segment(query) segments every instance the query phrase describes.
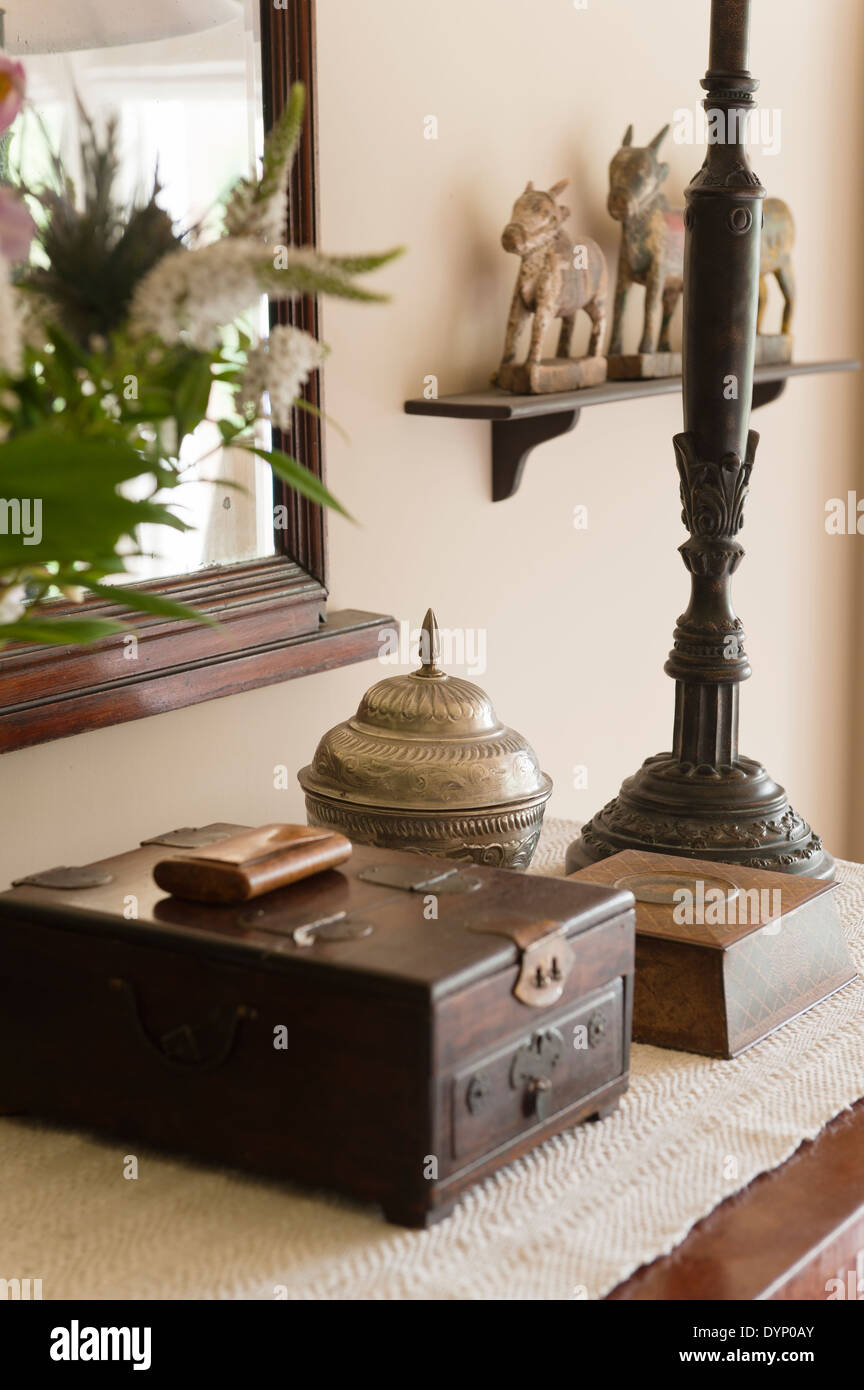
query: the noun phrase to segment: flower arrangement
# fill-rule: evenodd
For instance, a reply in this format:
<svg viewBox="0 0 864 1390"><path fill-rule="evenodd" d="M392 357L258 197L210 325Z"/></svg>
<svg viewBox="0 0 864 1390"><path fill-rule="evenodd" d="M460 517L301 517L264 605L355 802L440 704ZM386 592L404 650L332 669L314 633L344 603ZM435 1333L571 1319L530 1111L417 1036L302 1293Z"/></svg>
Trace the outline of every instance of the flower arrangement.
<svg viewBox="0 0 864 1390"><path fill-rule="evenodd" d="M296 84L280 119L268 136L259 174L237 181L225 204L222 236L201 246L178 234L158 200L158 180L149 197L122 207L114 193L118 169L116 126L109 120L101 136L82 109L80 190L55 156L49 187L0 186L0 642L88 642L125 629L123 623L51 616L45 602L60 593L80 600L92 593L134 610L198 619L196 611L150 592L104 583L126 573L129 554L141 554L136 533L144 523L189 529L170 504L170 492L181 480L181 443L209 416L216 382L230 404L215 417L222 444L261 456L291 486L320 504L343 510L321 482L290 455L261 445L262 419L288 432L294 405L314 410L298 393L325 356L325 346L297 327L277 326L257 346L237 322L267 293L275 299L322 293L367 301L385 299L356 283L358 274L376 269L398 253L342 258L287 245L287 186L304 114L305 90ZM0 142L18 117L27 96L25 67L0 53Z"/></svg>

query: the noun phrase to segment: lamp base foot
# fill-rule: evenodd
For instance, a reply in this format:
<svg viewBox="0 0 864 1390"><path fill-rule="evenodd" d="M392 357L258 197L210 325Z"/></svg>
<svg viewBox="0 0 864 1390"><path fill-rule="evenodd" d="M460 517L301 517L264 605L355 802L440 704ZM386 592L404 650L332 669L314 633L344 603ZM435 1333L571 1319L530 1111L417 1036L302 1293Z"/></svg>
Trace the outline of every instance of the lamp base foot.
<svg viewBox="0 0 864 1390"><path fill-rule="evenodd" d="M618 796L592 817L566 852L566 873L571 873L628 848L684 856L830 880L834 878L834 861L808 823L790 807L785 792L756 761L741 757L727 767L695 767L682 763L670 752L648 758L639 771L624 782Z"/></svg>

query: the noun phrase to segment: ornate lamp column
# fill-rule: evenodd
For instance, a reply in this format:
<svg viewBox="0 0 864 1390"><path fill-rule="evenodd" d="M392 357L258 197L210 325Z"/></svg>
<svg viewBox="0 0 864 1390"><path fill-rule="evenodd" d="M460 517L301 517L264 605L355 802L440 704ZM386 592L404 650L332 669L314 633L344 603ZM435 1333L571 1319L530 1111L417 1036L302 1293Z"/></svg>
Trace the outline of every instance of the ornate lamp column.
<svg viewBox="0 0 864 1390"><path fill-rule="evenodd" d="M683 354L684 432L674 438L684 522L691 536L679 549L691 577L691 602L675 628L673 649L664 669L676 682L673 751L652 756L587 825L566 856L568 873L629 847L828 878L834 863L806 822L790 808L785 792L757 761L738 755L738 685L752 673L743 646L744 632L731 604L731 577L745 554L737 539L759 434L748 429L751 403L764 188L749 166L745 145L745 123L758 84L747 71L750 0L712 0L709 69L704 79L706 112L721 112L726 139L708 144L705 162L686 192ZM721 123L713 114L709 131Z"/></svg>

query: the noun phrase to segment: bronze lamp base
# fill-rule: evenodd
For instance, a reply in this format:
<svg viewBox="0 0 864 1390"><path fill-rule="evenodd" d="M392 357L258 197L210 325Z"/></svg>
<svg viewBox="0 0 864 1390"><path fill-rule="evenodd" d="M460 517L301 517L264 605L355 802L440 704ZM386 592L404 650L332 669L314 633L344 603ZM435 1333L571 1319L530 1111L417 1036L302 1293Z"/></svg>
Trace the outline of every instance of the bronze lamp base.
<svg viewBox="0 0 864 1390"><path fill-rule="evenodd" d="M827 881L834 876L834 861L808 823L791 808L785 792L758 762L740 756L731 767L702 771L679 763L673 753L662 753L647 759L639 771L623 783L618 796L594 815L568 850L565 870L569 874L624 850L643 850L802 875Z"/></svg>

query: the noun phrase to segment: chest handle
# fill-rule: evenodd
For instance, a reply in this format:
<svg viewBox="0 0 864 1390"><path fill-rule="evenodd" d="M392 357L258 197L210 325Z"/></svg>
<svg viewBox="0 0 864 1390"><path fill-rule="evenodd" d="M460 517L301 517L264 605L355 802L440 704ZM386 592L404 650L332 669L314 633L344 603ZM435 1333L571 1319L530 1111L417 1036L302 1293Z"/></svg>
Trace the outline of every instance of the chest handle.
<svg viewBox="0 0 864 1390"><path fill-rule="evenodd" d="M133 984L123 978L113 978L108 981L109 988L119 993L125 1002L136 1033L149 1050L164 1064L181 1071L211 1071L222 1065L232 1053L241 1021L245 1019L253 1020L257 1015L256 1010L242 1003L231 1009L212 1009L204 1019L195 1024L183 1023L154 1038L142 1019L137 992Z"/></svg>

